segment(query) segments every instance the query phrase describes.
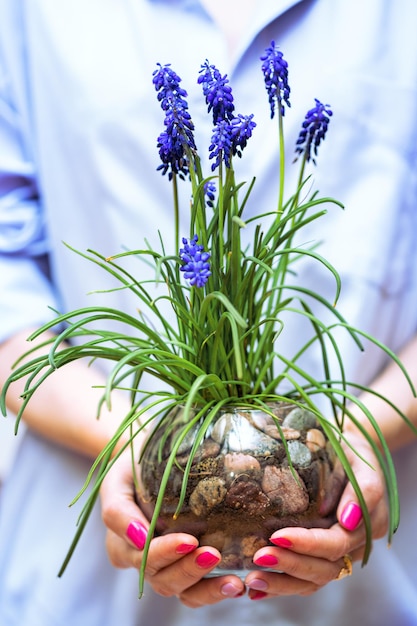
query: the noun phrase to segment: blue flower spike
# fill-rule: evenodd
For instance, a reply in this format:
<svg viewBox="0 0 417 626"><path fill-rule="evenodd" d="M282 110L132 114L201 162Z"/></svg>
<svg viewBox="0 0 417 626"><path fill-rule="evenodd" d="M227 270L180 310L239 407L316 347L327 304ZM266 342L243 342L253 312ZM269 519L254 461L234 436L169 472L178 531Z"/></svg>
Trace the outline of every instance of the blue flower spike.
<svg viewBox="0 0 417 626"><path fill-rule="evenodd" d="M256 124L253 120L254 115L252 114L245 116L241 114L231 120L232 151L233 155L237 154L240 158L242 155L242 151L246 146L248 140L252 135L253 130L256 126Z"/></svg>
<svg viewBox="0 0 417 626"><path fill-rule="evenodd" d="M204 247L198 243L198 236L194 235L192 239L183 238L182 241L184 247L180 249L180 259L183 264L180 269L180 270L184 272L184 276L190 283L190 285L199 288L204 287L208 280L211 274L210 268L210 264L208 261L210 257L210 253L204 251Z"/></svg>
<svg viewBox="0 0 417 626"><path fill-rule="evenodd" d="M214 159L211 168L214 172L223 160L226 168L231 168L231 157L237 155L241 157L242 151L246 146L248 140L257 124L253 120L253 115L246 116L233 114L235 109L232 91L227 75L222 76L217 68L206 61L201 67L198 83L201 84L208 108L208 112L212 111L214 127L209 148L209 159Z"/></svg>
<svg viewBox="0 0 417 626"><path fill-rule="evenodd" d="M227 75L222 76L217 68L207 61L201 66L200 75L197 82L202 85L203 92L208 106L208 112L212 111L213 117L213 124L217 124L220 120L231 120L233 117L234 105L232 92Z"/></svg>
<svg viewBox="0 0 417 626"><path fill-rule="evenodd" d="M317 99L315 99L315 106L307 112L307 113L297 140L295 152L299 155L304 154L307 162L311 160L315 164L317 163L311 153L313 150L314 156L317 156L319 144L324 140L332 114L333 114L329 104L324 105Z"/></svg>
<svg viewBox="0 0 417 626"><path fill-rule="evenodd" d="M273 40L270 46L265 49L265 53L260 58L263 62L261 68L264 75L264 80L269 99L271 114L271 118L275 116L276 105L284 117L285 112L284 102L290 108L290 88L288 82L288 64L283 57L283 53L277 48Z"/></svg>
<svg viewBox="0 0 417 626"><path fill-rule="evenodd" d="M153 83L158 94L158 99L165 114L165 130L158 136L157 145L162 163L157 169L162 171L163 176L167 173L171 181L173 174L179 174L180 178L185 178L189 173L189 161L187 157L187 149L196 150L193 132L194 126L188 110L187 92L180 87L181 78L167 65L163 66L159 64L153 75Z"/></svg>
<svg viewBox="0 0 417 626"><path fill-rule="evenodd" d="M217 122L213 129L210 146L209 147L209 159L215 159L211 166L212 171L215 171L222 161L224 161L226 167L230 169L231 161L230 161L232 154L232 146L231 125L229 121L224 119Z"/></svg>

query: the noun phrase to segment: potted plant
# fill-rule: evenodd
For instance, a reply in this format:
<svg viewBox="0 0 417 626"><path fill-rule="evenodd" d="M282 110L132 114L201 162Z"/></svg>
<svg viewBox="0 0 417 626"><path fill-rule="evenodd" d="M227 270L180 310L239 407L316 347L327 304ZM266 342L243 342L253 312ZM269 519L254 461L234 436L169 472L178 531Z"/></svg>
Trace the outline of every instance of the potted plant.
<svg viewBox="0 0 417 626"><path fill-rule="evenodd" d="M157 144L161 160L160 170L172 182L174 202L173 249L162 232L158 251L150 247L106 257L95 251L75 251L113 276L121 288L131 290L138 300L137 316L109 307L88 307L59 315L32 335L31 340L59 324L62 330L45 343L45 354L18 364L1 393L3 413L8 385L18 378L28 377L18 421L36 389L57 369L79 358L114 361L101 402L110 403L112 390L124 389L130 392L131 409L92 467L87 483L95 480L62 572L72 553L98 495L101 482L120 454L144 431L148 437L138 456L132 456L138 500L151 522L140 577L142 591L148 546L154 533L187 530L199 536L200 542L218 546L223 555L219 573L253 567L251 556L281 524L328 525L334 522L337 502L346 480L352 483L362 509L367 535L366 563L371 545L370 519L364 499L345 452L344 423L351 419L371 444L385 475L390 507L390 538L398 524L398 496L392 458L374 417L354 393L365 389L346 378L336 335L340 330L349 334L361 350L364 337L386 352L400 366L412 387L408 374L396 356L376 339L348 324L336 307L342 283L336 269L319 254L316 244L299 245L299 235L310 223L325 216L328 204L341 204L310 191L311 179L307 172L328 129L332 110L317 99L303 122L295 151L300 173L295 191L286 199L284 192L284 118L290 95L287 63L273 41L260 59L272 116L277 119L280 166L277 188L277 205L247 216L245 211L255 179L245 184L235 180L233 161L241 155L256 126L252 115L237 115L228 79L206 60L198 77L214 125L210 146L211 173L204 176L194 137L194 127L180 78L169 65L158 65L152 78L165 119ZM297 284L297 265L306 259L322 265L335 279L334 301L328 302L319 291ZM280 353L280 338L287 330L286 318L300 315L312 329L310 339L290 356ZM140 279L123 265L124 259L134 256L153 268L156 289L153 293L148 279ZM191 201L188 224L181 224L177 186L181 179L191 181ZM306 371L300 360L313 347L319 346L322 358L322 373ZM367 416L377 436L379 446L356 419L351 407L356 405ZM158 392L145 391L141 381L148 374L161 383ZM325 414L318 399L326 399L330 410ZM128 440L116 454L116 446L128 433ZM242 244L242 231L251 235Z"/></svg>

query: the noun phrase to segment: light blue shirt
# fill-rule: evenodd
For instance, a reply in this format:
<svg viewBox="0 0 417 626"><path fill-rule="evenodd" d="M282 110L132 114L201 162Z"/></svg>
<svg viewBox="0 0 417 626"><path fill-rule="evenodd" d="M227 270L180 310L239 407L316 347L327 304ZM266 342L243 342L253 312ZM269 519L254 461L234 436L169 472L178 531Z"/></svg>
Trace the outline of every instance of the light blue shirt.
<svg viewBox="0 0 417 626"><path fill-rule="evenodd" d="M278 174L276 126L271 120L258 57L274 38L289 64L292 105L285 117L289 192L293 189L297 169L291 167L294 145L304 116L316 97L332 106L334 115L314 173L314 184L321 194L336 197L346 205L345 212L333 206L308 236L324 242L320 250L339 270L344 284L339 308L352 324L372 333L396 350L417 331L417 49L415 0L330 0L276 1L260 0L233 58L229 57L223 35L196 0L60 0L0 0L0 339L51 318L50 307L64 311L109 300L109 295L88 292L113 286L105 273L64 247L62 240L81 251L91 248L107 256L126 248L140 248L145 237L156 244L158 228L169 239L172 229L172 192L167 178L158 173L156 142L164 121L150 80L157 63L169 63L183 79L202 157L208 147L211 125L196 78L205 58L229 75L238 112L254 114L258 125L238 167L239 181L258 177L248 210L275 206ZM74 560L61 580L55 577L74 531L76 512L66 509L85 478L89 463L70 452L64 452L28 432L3 495L0 513L0 624L6 626L112 626L157 623L173 626L275 623L300 626L417 624L417 588L415 535L417 458L415 446L404 451L398 464L403 494L402 526L390 552L383 541L377 543L370 565L347 580L334 583L310 598L286 598L254 603L244 597L192 612L174 599L156 598L150 590L137 602L137 573L113 570L107 562L99 512L91 522ZM348 376L362 382L369 381L383 365L382 356L369 349L362 355L345 337L340 339L348 364ZM330 298L335 286L307 264L300 272L300 280L309 285L321 284ZM112 305L134 312L136 303L126 293L111 294ZM186 223L189 189L182 185L184 223ZM296 337L303 334L303 327L293 329Z"/></svg>

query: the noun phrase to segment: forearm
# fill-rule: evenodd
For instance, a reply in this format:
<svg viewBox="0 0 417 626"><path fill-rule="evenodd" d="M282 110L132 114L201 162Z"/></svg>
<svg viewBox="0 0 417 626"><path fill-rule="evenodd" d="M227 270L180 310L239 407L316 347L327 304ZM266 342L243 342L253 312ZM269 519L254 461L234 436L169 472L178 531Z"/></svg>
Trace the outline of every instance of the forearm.
<svg viewBox="0 0 417 626"><path fill-rule="evenodd" d="M410 421L417 427L417 401L403 373L395 363L391 362L372 384L371 388L375 391L384 395L407 416ZM367 393L360 397L377 421L392 452L417 439L407 424L391 406L374 395ZM401 352L399 356L416 388L417 388L417 335ZM373 428L363 415L358 415L368 431L374 435Z"/></svg>
<svg viewBox="0 0 417 626"><path fill-rule="evenodd" d="M53 373L37 390L24 411L23 419L27 426L46 438L93 458L100 452L114 433L120 421L129 409L128 400L120 394L112 396L112 411L105 406L101 408L99 420L97 416L99 400L103 392L104 377L85 362L76 361ZM29 329L16 335L0 345L0 387L11 373L12 364L32 346L25 340L30 333ZM22 402L21 396L26 381L20 380L12 384L6 397L9 411L16 414Z"/></svg>

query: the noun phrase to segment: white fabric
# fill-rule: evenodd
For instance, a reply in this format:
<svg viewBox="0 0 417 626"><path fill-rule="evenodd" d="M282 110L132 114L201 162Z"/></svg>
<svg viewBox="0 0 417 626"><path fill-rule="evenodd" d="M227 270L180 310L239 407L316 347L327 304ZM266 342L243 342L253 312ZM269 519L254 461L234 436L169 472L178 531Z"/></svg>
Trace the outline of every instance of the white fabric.
<svg viewBox="0 0 417 626"><path fill-rule="evenodd" d="M333 195L346 204L346 211L330 205L329 212L305 237L325 241L320 250L340 271L344 286L339 308L352 324L373 333L396 350L417 330L417 213L416 209L417 83L416 0L315 0L271 2L259 0L255 16L243 37L234 59L230 62L223 36L197 1L131 0L0 0L0 277L1 337L50 318L49 306L67 310L97 302L109 302L109 295L86 293L110 286L107 275L68 250L62 240L81 250L92 248L106 255L141 246L145 237L157 243L157 227L169 238L172 231L171 186L157 171L156 139L162 128L162 117L150 79L157 62L170 63L183 79L202 154L208 144L211 126L196 79L200 64L207 58L231 78L238 113L254 113L258 125L239 165L239 179L248 180L256 172L257 181L250 205L254 208L275 206L278 173L276 125L271 120L258 57L274 38L289 62L292 106L285 117L289 178L297 176L291 164L294 144L304 115L317 98L332 105L335 114L314 175L315 185L323 195ZM415 530L417 457L415 445L407 447L396 460L401 483L402 523L390 551L384 539L375 545L370 564L309 598L285 598L253 602L244 597L195 611L184 608L176 599L156 598L148 588L142 601L137 600L137 573L111 569L104 551L104 530L97 510L63 579L55 576L73 535L78 511L67 506L81 486L89 466L85 460L27 433L3 492L0 507L0 625L5 626L129 626L154 623L175 626L222 624L300 626L417 624L417 587ZM348 377L369 382L385 361L373 348L361 354L350 340L340 339L348 364ZM307 263L299 278L313 287L320 281L329 297L335 286ZM112 294L112 303L133 312L135 304L125 293ZM297 338L305 332L302 325L293 329ZM280 347L289 355L293 350L289 342Z"/></svg>

